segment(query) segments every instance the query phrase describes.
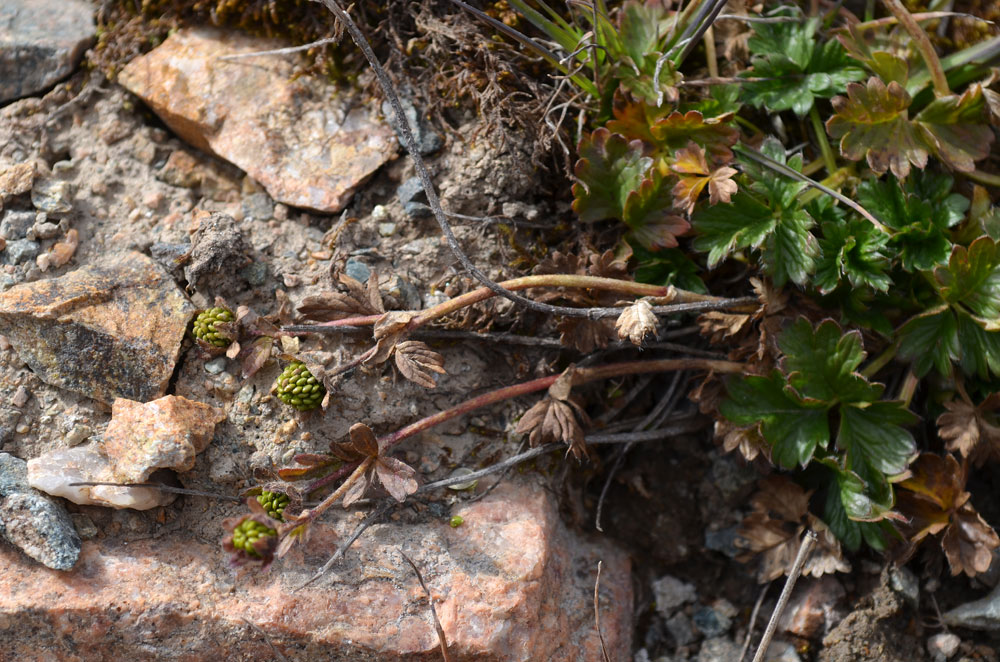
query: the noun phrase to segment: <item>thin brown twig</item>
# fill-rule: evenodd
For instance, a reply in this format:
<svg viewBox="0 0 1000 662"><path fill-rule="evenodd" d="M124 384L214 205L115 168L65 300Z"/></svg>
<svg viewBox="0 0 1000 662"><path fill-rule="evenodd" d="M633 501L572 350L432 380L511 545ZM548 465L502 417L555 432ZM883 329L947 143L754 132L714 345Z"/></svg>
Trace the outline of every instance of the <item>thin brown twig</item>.
<svg viewBox="0 0 1000 662"><path fill-rule="evenodd" d="M761 591L755 603L751 613L747 628L747 632L744 641L740 656L737 662L743 662L750 647L752 641L753 631L762 605L771 583L767 583Z"/></svg>
<svg viewBox="0 0 1000 662"><path fill-rule="evenodd" d="M444 662L451 662L446 636L437 614L433 597L426 584L416 564L400 549L399 552L403 559L410 565L417 577L418 581L423 589L427 597L434 622Z"/></svg>
<svg viewBox="0 0 1000 662"><path fill-rule="evenodd" d="M796 582L801 572L808 554L817 538L817 534L810 529L804 536L793 564L769 621L752 662L762 662L776 630L778 621L787 603Z"/></svg>
<svg viewBox="0 0 1000 662"><path fill-rule="evenodd" d="M215 59L229 61L259 56L282 55L295 53L307 50L319 46L324 46L328 44L337 44L340 40L340 36L335 37L326 38L298 46L288 47L269 50L240 53L219 56Z"/></svg>
<svg viewBox="0 0 1000 662"><path fill-rule="evenodd" d="M280 662L289 662L287 657L278 650L272 642L268 634L258 626L250 621L246 617L241 619L251 628L263 637L265 641Z"/></svg>

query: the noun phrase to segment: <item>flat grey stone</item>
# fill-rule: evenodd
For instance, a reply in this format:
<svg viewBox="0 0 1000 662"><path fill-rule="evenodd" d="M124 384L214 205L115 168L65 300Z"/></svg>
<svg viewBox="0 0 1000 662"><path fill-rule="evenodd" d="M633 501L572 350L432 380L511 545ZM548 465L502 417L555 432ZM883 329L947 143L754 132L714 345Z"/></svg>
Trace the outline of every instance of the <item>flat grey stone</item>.
<svg viewBox="0 0 1000 662"><path fill-rule="evenodd" d="M41 248L38 242L26 239L20 239L14 241L8 242L6 249L6 259L11 264L19 264L33 260L39 255Z"/></svg>
<svg viewBox="0 0 1000 662"><path fill-rule="evenodd" d="M0 5L0 103L44 91L74 71L83 53L93 40L96 30L94 19L94 6L81 0L4 0Z"/></svg>
<svg viewBox="0 0 1000 662"><path fill-rule="evenodd" d="M70 570L79 558L81 542L69 514L60 502L28 486L26 462L7 453L0 453L0 534L9 542L19 548L28 556L53 569Z"/></svg>
<svg viewBox="0 0 1000 662"><path fill-rule="evenodd" d="M32 228L36 221L36 216L34 212L26 211L7 210L0 221L0 235L9 241L11 241L24 238L30 228Z"/></svg>

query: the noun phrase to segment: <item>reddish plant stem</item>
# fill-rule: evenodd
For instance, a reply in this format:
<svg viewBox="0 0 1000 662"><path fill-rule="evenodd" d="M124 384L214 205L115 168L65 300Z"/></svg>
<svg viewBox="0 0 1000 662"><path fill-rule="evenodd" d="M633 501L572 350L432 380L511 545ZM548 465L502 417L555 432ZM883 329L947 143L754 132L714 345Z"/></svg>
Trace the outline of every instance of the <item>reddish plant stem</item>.
<svg viewBox="0 0 1000 662"><path fill-rule="evenodd" d="M724 300L720 298L677 289L617 279L569 274L545 274L522 277L501 282L500 286L507 290L516 291L539 287L567 287L619 292L626 295L664 297L673 293L673 302L683 303ZM409 323L408 330L413 330L433 320L497 295L489 287L482 287L419 312ZM346 318L318 324L316 326L332 327L345 326L367 326L375 324L383 315L366 315Z"/></svg>
<svg viewBox="0 0 1000 662"><path fill-rule="evenodd" d="M307 487L305 491L307 495L336 481L351 473L356 467L358 463L347 463L332 473L319 479Z"/></svg>
<svg viewBox="0 0 1000 662"><path fill-rule="evenodd" d="M511 398L517 397L549 388L560 376L552 375L489 392L466 401L456 406L410 424L394 432L379 438L379 447L390 448L407 438L432 427L485 406ZM581 368L576 371L574 385L621 376L645 373L693 369L713 371L719 373L737 373L743 370L744 364L730 361L694 358L626 362L611 364L594 368Z"/></svg>
<svg viewBox="0 0 1000 662"><path fill-rule="evenodd" d="M303 511L298 517L296 524L311 523L332 506L339 498L346 493L349 488L361 478L375 460L375 457L368 457L355 466L353 471L348 477L340 486L313 509Z"/></svg>

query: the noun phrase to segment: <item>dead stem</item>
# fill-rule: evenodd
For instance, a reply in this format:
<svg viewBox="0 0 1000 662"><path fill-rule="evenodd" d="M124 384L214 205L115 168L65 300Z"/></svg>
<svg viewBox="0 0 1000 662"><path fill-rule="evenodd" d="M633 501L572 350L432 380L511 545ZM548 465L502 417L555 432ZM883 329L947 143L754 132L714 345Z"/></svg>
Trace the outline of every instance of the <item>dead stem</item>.
<svg viewBox="0 0 1000 662"><path fill-rule="evenodd" d="M927 66L932 80L936 97L950 96L951 92L939 58L928 36L900 0L883 0L883 3L910 35Z"/></svg>
<svg viewBox="0 0 1000 662"><path fill-rule="evenodd" d="M375 458L369 457L361 461L351 474L341 485L314 508L304 511L297 516L297 523L301 525L311 523L327 510L361 478L372 464Z"/></svg>

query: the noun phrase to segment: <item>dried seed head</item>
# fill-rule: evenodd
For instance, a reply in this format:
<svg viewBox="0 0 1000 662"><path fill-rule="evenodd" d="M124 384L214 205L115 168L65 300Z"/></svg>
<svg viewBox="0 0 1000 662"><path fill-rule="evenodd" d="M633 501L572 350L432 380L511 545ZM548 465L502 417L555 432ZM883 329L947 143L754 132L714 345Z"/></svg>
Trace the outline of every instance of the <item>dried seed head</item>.
<svg viewBox="0 0 1000 662"><path fill-rule="evenodd" d="M616 329L620 339L627 339L639 347L648 335L655 335L657 320L649 303L644 300L640 300L623 310L616 323Z"/></svg>

